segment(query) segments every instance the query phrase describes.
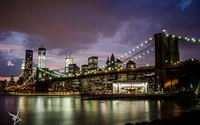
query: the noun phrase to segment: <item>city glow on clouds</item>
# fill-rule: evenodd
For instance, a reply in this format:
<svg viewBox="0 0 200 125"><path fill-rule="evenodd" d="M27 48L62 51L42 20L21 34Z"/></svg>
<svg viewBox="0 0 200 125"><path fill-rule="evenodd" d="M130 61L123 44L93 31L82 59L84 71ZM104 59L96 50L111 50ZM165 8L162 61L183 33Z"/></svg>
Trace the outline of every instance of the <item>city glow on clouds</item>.
<svg viewBox="0 0 200 125"><path fill-rule="evenodd" d="M66 56L71 55L74 59L74 61L79 67L84 64L88 64L88 58L92 56L98 56L99 63L99 67L104 66L108 57L113 53L116 58L120 57L154 35L156 33L161 32L165 28L167 29L168 33L178 35L199 38L200 30L200 25L196 25L200 20L199 14L200 10L200 1L196 0L180 0L176 1L172 0L143 0L139 1L125 0L116 0L112 1L103 0L99 1L89 0L84 1L80 0L72 1L42 1L38 0L32 1L27 1L25 0L13 2L9 1L0 2L0 18L3 20L0 20L0 70L9 71L8 73L0 72L0 76L18 75L20 72L21 64L25 57L25 49L32 49L34 52L33 58L34 66L37 66L37 61L38 49L42 44L47 49L46 66L51 69L59 69L63 71ZM181 59L185 59L189 57L198 57L197 52L199 47L197 44L192 46L195 52L188 52L188 45L181 43ZM140 60L136 60L137 65L154 64L154 54L152 53ZM186 57L182 58L183 56L189 53L193 53Z"/></svg>
<svg viewBox="0 0 200 125"><path fill-rule="evenodd" d="M12 60L8 60L7 63L8 66L14 66L14 64L10 61Z"/></svg>

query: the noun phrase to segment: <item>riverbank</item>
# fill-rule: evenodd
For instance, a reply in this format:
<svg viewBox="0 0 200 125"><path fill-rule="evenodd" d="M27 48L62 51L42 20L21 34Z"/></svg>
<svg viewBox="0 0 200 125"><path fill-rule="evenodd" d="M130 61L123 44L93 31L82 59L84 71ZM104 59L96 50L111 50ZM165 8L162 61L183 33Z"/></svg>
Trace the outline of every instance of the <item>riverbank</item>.
<svg viewBox="0 0 200 125"><path fill-rule="evenodd" d="M105 100L110 99L108 100L115 99L138 99L145 100L143 99L159 100L177 100L178 96L171 95L165 94L156 94L158 95L154 94L81 94L81 99L84 100Z"/></svg>
<svg viewBox="0 0 200 125"><path fill-rule="evenodd" d="M190 110L192 111L183 114L179 116L174 117L167 119L156 119L150 122L146 122L136 123L135 124L131 123L127 123L124 125L200 125L200 121L199 117L200 113L200 110Z"/></svg>

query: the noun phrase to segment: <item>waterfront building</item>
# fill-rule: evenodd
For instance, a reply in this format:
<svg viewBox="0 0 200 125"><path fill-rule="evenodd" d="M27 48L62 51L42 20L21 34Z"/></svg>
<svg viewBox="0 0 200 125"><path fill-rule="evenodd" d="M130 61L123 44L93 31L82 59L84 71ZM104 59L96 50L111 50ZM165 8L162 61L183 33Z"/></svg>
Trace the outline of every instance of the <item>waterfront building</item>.
<svg viewBox="0 0 200 125"><path fill-rule="evenodd" d="M27 81L32 74L32 70L33 60L33 50L26 50L25 57L25 62L24 77L24 82Z"/></svg>
<svg viewBox="0 0 200 125"><path fill-rule="evenodd" d="M145 80L138 80L140 81L135 80L121 81L115 80L117 81L113 81L113 93L116 94L122 93L131 94L141 94L148 93L148 82Z"/></svg>
<svg viewBox="0 0 200 125"><path fill-rule="evenodd" d="M97 56L93 56L89 58L88 59L88 71L93 71L98 69L98 57Z"/></svg>
<svg viewBox="0 0 200 125"><path fill-rule="evenodd" d="M46 62L46 50L43 46L43 44L38 50L38 68L45 68Z"/></svg>
<svg viewBox="0 0 200 125"><path fill-rule="evenodd" d="M65 62L65 73L69 73L69 65L72 64L73 64L73 58L69 55L70 56L66 57Z"/></svg>

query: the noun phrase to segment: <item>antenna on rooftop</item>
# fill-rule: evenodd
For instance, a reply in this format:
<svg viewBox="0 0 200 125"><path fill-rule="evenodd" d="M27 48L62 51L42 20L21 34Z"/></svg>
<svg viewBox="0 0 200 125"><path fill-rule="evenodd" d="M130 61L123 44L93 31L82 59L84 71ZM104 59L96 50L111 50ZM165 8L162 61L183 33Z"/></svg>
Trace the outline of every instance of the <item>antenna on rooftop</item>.
<svg viewBox="0 0 200 125"><path fill-rule="evenodd" d="M165 27L162 32L166 34L167 34L167 29Z"/></svg>
<svg viewBox="0 0 200 125"><path fill-rule="evenodd" d="M71 56L73 52L73 51L72 49L69 55L70 58Z"/></svg>

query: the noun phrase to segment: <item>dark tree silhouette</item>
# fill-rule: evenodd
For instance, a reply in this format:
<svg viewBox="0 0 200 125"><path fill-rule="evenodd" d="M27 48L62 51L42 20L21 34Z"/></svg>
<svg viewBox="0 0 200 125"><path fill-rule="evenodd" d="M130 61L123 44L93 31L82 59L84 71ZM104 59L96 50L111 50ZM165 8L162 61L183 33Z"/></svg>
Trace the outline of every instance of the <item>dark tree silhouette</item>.
<svg viewBox="0 0 200 125"><path fill-rule="evenodd" d="M181 64L181 66L178 71L179 75L179 87L183 87L187 89L192 88L193 88L194 91L198 85L200 81L200 61L195 59L190 59L188 60L187 60Z"/></svg>

